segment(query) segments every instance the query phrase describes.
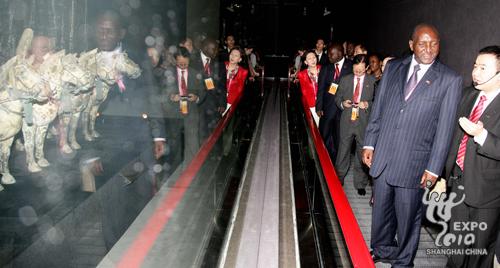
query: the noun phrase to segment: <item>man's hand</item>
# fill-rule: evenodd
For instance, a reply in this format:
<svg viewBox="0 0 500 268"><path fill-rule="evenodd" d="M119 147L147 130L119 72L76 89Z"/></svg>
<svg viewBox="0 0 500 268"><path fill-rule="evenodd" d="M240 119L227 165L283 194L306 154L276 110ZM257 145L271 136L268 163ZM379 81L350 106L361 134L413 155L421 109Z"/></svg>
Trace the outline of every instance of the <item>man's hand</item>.
<svg viewBox="0 0 500 268"><path fill-rule="evenodd" d="M165 151L166 141L158 140L160 141L154 141L154 155L155 159L158 159L163 156L163 155Z"/></svg>
<svg viewBox="0 0 500 268"><path fill-rule="evenodd" d="M342 102L343 109L344 108L351 108L352 106L352 101L350 100L346 100Z"/></svg>
<svg viewBox="0 0 500 268"><path fill-rule="evenodd" d="M99 160L101 159L94 160L91 166L91 171L96 175L102 175L102 174L104 171L102 164L103 163Z"/></svg>
<svg viewBox="0 0 500 268"><path fill-rule="evenodd" d="M173 94L170 96L170 100L174 102L179 102L180 100L180 95L178 94Z"/></svg>
<svg viewBox="0 0 500 268"><path fill-rule="evenodd" d="M421 187L424 188L431 188L436 182L438 177L436 176L431 175L428 171L425 171L421 179Z"/></svg>
<svg viewBox="0 0 500 268"><path fill-rule="evenodd" d="M189 95L188 93L188 101L193 102L199 101L198 100L198 96L194 94L190 93Z"/></svg>
<svg viewBox="0 0 500 268"><path fill-rule="evenodd" d="M435 201L439 201L440 199L441 194L446 193L446 180L442 178L441 179L437 181L435 187L431 190L430 195L431 197L434 192L438 194L437 195L435 199Z"/></svg>
<svg viewBox="0 0 500 268"><path fill-rule="evenodd" d="M316 114L320 117L322 117L324 114L324 112L322 111L316 111Z"/></svg>
<svg viewBox="0 0 500 268"><path fill-rule="evenodd" d="M359 108L362 109L367 109L368 107L368 102L366 101L361 101L358 105Z"/></svg>
<svg viewBox="0 0 500 268"><path fill-rule="evenodd" d="M372 163L373 155L374 150L370 149L363 149L362 154L362 160L364 164L371 168Z"/></svg>
<svg viewBox="0 0 500 268"><path fill-rule="evenodd" d="M472 136L474 137L480 134L481 134L484 129L484 126L482 122L480 121L479 121L476 123L474 123L467 118L466 117L462 117L459 119L459 123L460 125L467 134Z"/></svg>

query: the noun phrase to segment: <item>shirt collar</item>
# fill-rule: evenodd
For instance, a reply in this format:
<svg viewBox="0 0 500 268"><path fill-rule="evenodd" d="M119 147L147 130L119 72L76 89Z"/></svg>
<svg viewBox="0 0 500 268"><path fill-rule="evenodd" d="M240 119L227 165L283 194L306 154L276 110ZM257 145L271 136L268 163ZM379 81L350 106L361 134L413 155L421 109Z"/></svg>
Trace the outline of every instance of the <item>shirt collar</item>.
<svg viewBox="0 0 500 268"><path fill-rule="evenodd" d="M335 63L334 62L334 66L336 64L338 64L339 68L339 71L341 71L344 63L345 62L345 58L343 56L342 59L339 61Z"/></svg>
<svg viewBox="0 0 500 268"><path fill-rule="evenodd" d="M487 100L487 102L489 102L496 98L499 93L500 95L500 88L496 89L496 90L489 93L485 93L484 91L480 91L478 98L479 100L479 97L484 96L482 95L486 96Z"/></svg>
<svg viewBox="0 0 500 268"><path fill-rule="evenodd" d="M180 75L182 71L185 71L185 74L187 74L187 70L189 69L185 68L187 69L182 69L178 67L176 67L178 75L179 74Z"/></svg>
<svg viewBox="0 0 500 268"><path fill-rule="evenodd" d="M207 56L201 51L200 50L203 65L205 65L207 58L210 59L209 63L210 61L211 63L211 59Z"/></svg>
<svg viewBox="0 0 500 268"><path fill-rule="evenodd" d="M420 71L424 71L424 73L428 70L435 61L429 64L426 64L418 63L415 58L415 56L413 53L412 58L411 64L411 68L410 72L412 72L414 66L418 64L420 65Z"/></svg>

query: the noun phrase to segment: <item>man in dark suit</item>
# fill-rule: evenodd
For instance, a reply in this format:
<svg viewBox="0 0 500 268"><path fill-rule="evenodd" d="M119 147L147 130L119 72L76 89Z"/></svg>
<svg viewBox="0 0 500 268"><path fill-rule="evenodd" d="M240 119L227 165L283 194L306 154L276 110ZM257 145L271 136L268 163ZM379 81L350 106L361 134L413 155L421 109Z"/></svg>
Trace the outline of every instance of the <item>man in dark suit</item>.
<svg viewBox="0 0 500 268"><path fill-rule="evenodd" d="M207 138L214 129L226 107L227 100L226 95L226 72L225 65L217 59L218 47L216 41L210 38L206 38L202 43L202 46L200 51L193 53L192 62L192 67L200 73L202 74L202 81L204 85L205 92L204 96L200 101L200 138L203 140Z"/></svg>
<svg viewBox="0 0 500 268"><path fill-rule="evenodd" d="M500 223L500 94L500 46L491 46L481 49L475 62L472 74L474 86L466 88L459 107L458 114L459 120L454 123L455 130L451 147L446 166L445 176L451 186L451 191L458 195L457 201L465 195L464 201L452 209L449 225L451 233L460 234L473 233L475 240L474 244L469 247L460 242L452 246L456 248L486 249L487 255L458 254L450 256L448 267L493 267L493 260L495 252L495 241L497 240ZM463 230L461 223L485 223L486 228L470 230Z"/></svg>
<svg viewBox="0 0 500 268"><path fill-rule="evenodd" d="M316 55L318 64L321 65L326 65L328 62L327 54L324 52L325 44L324 39L320 38L318 38L316 42L314 51Z"/></svg>
<svg viewBox="0 0 500 268"><path fill-rule="evenodd" d="M237 44L235 38L232 34L227 34L224 40L224 45L220 50L218 54L219 54L219 58L221 62L229 61L229 56L231 49L232 49L237 46Z"/></svg>
<svg viewBox="0 0 500 268"><path fill-rule="evenodd" d="M352 73L352 62L349 60L344 58L343 49L340 44L333 44L328 47L328 57L330 64L322 67L318 79L318 88L316 104L316 110L319 117L320 115L319 129L326 147L329 153L333 163L335 163L335 161L339 144L339 129L341 112L335 103L335 96L337 88L341 78L346 75Z"/></svg>
<svg viewBox="0 0 500 268"><path fill-rule="evenodd" d="M364 169L361 158L361 154L366 125L367 126L373 98L374 91L375 77L366 74L366 68L368 65L368 55L361 54L354 57L353 62L353 73L341 78L335 100L338 107L343 111L341 116L340 125L340 140L338 154L335 165L338 176L342 183L351 165L351 149L354 140L356 142L357 162L353 167L354 173L354 185L360 195L366 195L365 187L368 183L368 176Z"/></svg>
<svg viewBox="0 0 500 268"><path fill-rule="evenodd" d="M201 80L198 76L198 72L194 69L189 67L189 52L184 47L179 47L174 56L176 63L176 67L167 69L167 75L165 84L161 86L160 92L162 108L164 113L164 119L154 118L150 119L150 123L155 146L154 146L155 158L159 158L164 154L167 142L170 144L171 150L175 150L174 154L179 154L182 147L184 152L183 157L184 163L188 163L198 151L200 146L199 131L199 109L198 105L205 96ZM183 139L184 141L184 146L180 146ZM181 138L181 132L185 134Z"/></svg>
<svg viewBox="0 0 500 268"><path fill-rule="evenodd" d="M439 34L433 26L425 24L415 26L409 45L414 54L409 57L390 61L379 86L366 132L363 154L363 161L370 169L370 174L374 179L374 201L372 213L371 245L374 261L385 260L391 262L393 267L412 267L418 246L421 225L423 186L431 187L443 170L452 136L458 102L461 96L462 78L435 58L439 55Z"/></svg>

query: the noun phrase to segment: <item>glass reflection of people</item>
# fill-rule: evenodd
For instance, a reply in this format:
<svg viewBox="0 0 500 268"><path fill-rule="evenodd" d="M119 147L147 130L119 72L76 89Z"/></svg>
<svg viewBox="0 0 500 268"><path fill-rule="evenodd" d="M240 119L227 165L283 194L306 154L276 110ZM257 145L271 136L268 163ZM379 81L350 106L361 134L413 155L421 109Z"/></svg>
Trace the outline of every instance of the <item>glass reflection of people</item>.
<svg viewBox="0 0 500 268"><path fill-rule="evenodd" d="M167 142L174 154L184 151L183 160L186 165L197 152L200 146L199 129L199 102L205 93L200 77L195 69L190 66L190 55L187 49L183 47L178 47L174 57L176 61L176 68L167 68L166 72L168 75L166 85L161 88L160 91L162 101L161 104L164 115L164 119L151 119L151 125L154 142L154 155L156 159L162 157L166 150ZM185 142L181 143L182 139Z"/></svg>
<svg viewBox="0 0 500 268"><path fill-rule="evenodd" d="M193 42L191 38L188 37L186 38L180 42L179 46L182 47L186 48L190 54L193 53L194 49Z"/></svg>
<svg viewBox="0 0 500 268"><path fill-rule="evenodd" d="M243 52L237 47L233 47L230 51L229 56L229 61L225 63L226 70L227 76L226 84L227 92L227 105L226 112L230 109L233 104L242 96L245 86L246 79L249 73L248 70L239 65L242 61ZM229 153L233 139L234 127L234 120L231 121L224 133L223 140L223 151L226 156Z"/></svg>
<svg viewBox="0 0 500 268"><path fill-rule="evenodd" d="M117 49L121 49L121 42L125 35L127 31L122 27L120 16L116 12L109 10L102 12L98 17L96 21L96 42L98 47L100 51L112 51Z"/></svg>
<svg viewBox="0 0 500 268"><path fill-rule="evenodd" d="M200 125L201 139L204 140L210 135L215 128L221 117L221 114L225 111L227 102L226 79L226 70L223 63L219 61L218 54L218 46L216 41L211 38L207 38L202 41L200 50L192 54L191 61L192 62L191 66L201 74L202 80L206 94L200 100L201 106Z"/></svg>
<svg viewBox="0 0 500 268"><path fill-rule="evenodd" d="M248 70L243 67L239 65L242 60L242 51L236 47L230 50L229 57L229 61L225 63L227 74L226 89L227 87L227 109L240 97L243 92L245 84L245 81L248 75Z"/></svg>
<svg viewBox="0 0 500 268"><path fill-rule="evenodd" d="M315 106L316 102L316 98L318 90L318 79L321 68L321 66L317 64L317 58L314 50L306 53L305 61L304 61L307 68L298 72L297 77L300 84L302 95L305 99L313 117L314 121L317 127L319 124L319 116L317 115Z"/></svg>

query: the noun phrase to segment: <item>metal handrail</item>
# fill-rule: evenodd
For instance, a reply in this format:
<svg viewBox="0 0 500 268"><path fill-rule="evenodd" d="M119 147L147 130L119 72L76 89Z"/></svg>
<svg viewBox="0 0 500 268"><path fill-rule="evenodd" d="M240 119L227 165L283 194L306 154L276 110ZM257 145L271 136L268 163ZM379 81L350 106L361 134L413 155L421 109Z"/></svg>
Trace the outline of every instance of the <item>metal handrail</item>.
<svg viewBox="0 0 500 268"><path fill-rule="evenodd" d="M332 163L329 155L319 131L313 119L305 98L303 95L302 101L307 127L309 128L324 176L326 181L332 202L336 212L337 216L349 253L353 267L366 268L374 268L375 266L355 216Z"/></svg>

